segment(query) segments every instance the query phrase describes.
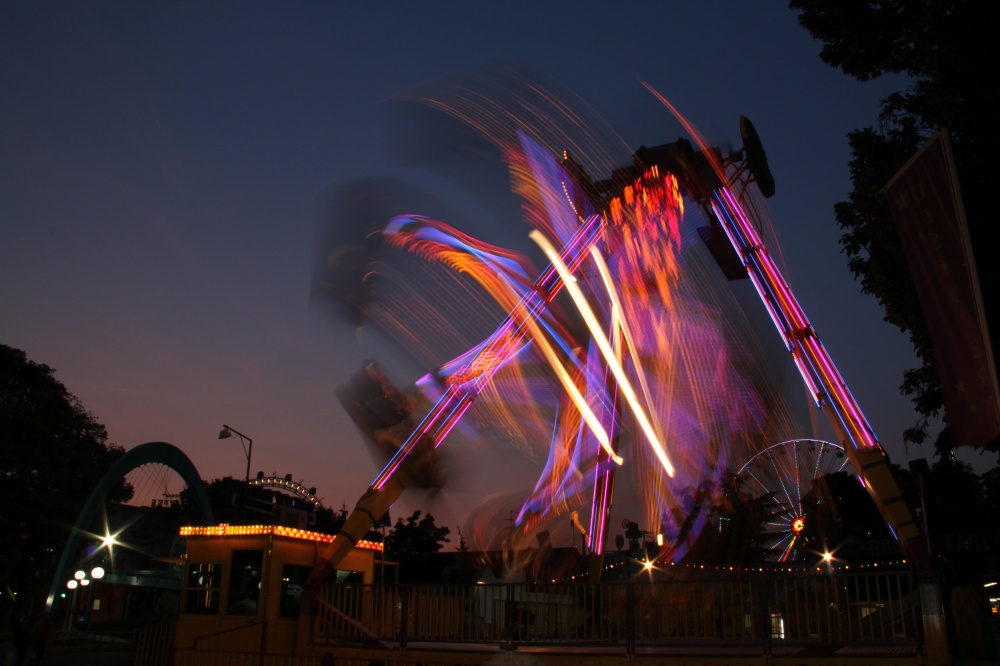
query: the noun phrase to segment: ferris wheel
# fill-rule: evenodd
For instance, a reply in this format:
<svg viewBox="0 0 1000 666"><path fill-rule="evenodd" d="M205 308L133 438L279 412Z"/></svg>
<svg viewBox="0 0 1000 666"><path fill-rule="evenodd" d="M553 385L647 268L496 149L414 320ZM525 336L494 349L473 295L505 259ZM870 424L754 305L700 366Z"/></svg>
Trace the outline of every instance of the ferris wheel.
<svg viewBox="0 0 1000 666"><path fill-rule="evenodd" d="M814 439L794 439L772 445L750 458L736 473L742 488L755 497L771 494L776 504L774 516L767 524L765 530L767 538L765 544L774 560L784 562L800 558L801 535L807 524L802 498L814 489L814 481L832 473L850 470L850 463L842 445Z"/></svg>
<svg viewBox="0 0 1000 666"><path fill-rule="evenodd" d="M307 488L300 482L293 481L291 474L286 474L283 478L275 475L265 477L263 473L258 473L257 477L250 480L249 485L253 487L265 488L280 491L286 494L292 495L307 502L312 505L314 509L319 509L323 507L322 500L317 497L315 487Z"/></svg>

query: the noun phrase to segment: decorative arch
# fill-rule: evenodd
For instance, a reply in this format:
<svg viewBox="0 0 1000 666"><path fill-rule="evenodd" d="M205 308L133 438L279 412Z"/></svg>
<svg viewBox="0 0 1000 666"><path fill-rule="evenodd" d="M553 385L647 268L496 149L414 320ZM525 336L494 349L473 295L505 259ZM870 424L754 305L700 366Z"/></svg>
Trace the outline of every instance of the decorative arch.
<svg viewBox="0 0 1000 666"><path fill-rule="evenodd" d="M64 548L46 599L46 609L51 611L54 599L65 579L66 567L76 551L80 537L103 506L109 493L133 470L145 464L158 463L170 467L183 479L191 493L194 504L204 524L209 525L214 523L214 516L205 486L193 463L180 449L171 444L163 442L149 442L135 447L127 452L113 464L97 483L80 513Z"/></svg>

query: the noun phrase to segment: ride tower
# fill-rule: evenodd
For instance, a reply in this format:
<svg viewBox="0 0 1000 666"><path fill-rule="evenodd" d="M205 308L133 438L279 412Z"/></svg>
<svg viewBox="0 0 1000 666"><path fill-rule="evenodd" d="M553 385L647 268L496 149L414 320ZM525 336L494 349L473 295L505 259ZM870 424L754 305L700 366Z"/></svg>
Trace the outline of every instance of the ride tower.
<svg viewBox="0 0 1000 666"><path fill-rule="evenodd" d="M761 238L752 207L743 203L748 189L756 186L764 196L774 195L774 184L761 143L750 121L741 116L742 151L729 156L701 142L696 149L688 140L635 150L633 164L615 170L611 179L594 183L568 153L561 162L566 178L599 213L585 217L577 230L495 332L481 344L452 363L461 365L463 381L447 384L439 399L409 433L357 504L337 538L328 545L309 578L310 585L321 583L337 563L392 505L503 364L521 349L543 310L567 284L567 279L587 260L590 249L605 242L616 205L627 188L649 170L674 174L686 199L700 207L711 223L698 232L729 279L749 278L782 339L814 401L828 418L851 462L916 571L930 572L930 562L925 538L902 497L890 469L887 455ZM607 371L607 389L613 398L603 417L610 440L601 451L593 493L587 536L589 550L599 558L604 550L615 478L615 460L617 456L616 422L621 409L615 377ZM626 332L614 326L603 344L618 350L624 345Z"/></svg>

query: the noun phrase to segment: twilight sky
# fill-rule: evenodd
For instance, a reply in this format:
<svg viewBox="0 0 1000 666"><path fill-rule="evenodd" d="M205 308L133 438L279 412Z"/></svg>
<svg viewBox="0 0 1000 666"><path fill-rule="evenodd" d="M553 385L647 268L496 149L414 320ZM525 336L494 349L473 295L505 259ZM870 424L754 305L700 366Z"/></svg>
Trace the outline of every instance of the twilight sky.
<svg viewBox="0 0 1000 666"><path fill-rule="evenodd" d="M366 176L396 173L386 99L413 87L502 59L536 67L577 91L634 147L676 140L677 125L638 81L646 80L679 107L711 140L738 140L738 115L750 116L765 144L779 194L770 203L791 285L895 463L933 454L929 447L903 452L901 432L913 419L908 400L897 393L902 369L913 361L907 339L884 323L874 299L861 296L839 250L832 206L849 192L847 131L874 123L880 98L895 87L890 80L861 84L821 63L815 43L781 2L274 2L177 3L4 2L0 13L0 342L26 351L31 359L55 367L58 377L108 429L111 441L128 448L147 441L168 441L185 450L205 478L242 474L245 461L236 443L215 438L224 422L254 438L253 469L295 475L332 505L352 505L377 473L332 391L363 359L349 330L309 311L309 289L323 193ZM531 489L533 462L499 451L488 476L506 490ZM491 484L472 479L438 511L452 527Z"/></svg>

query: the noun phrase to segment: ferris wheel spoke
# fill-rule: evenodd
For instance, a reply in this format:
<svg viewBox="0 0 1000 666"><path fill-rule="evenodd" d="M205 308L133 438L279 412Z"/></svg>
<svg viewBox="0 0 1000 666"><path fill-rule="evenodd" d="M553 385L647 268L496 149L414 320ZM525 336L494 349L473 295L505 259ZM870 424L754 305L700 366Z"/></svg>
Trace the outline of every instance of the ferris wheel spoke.
<svg viewBox="0 0 1000 666"><path fill-rule="evenodd" d="M785 478L779 474L778 479L778 483L780 484L780 488L784 496L785 501L781 502L781 505L794 510L795 504L792 493L788 490L788 484Z"/></svg>
<svg viewBox="0 0 1000 666"><path fill-rule="evenodd" d="M797 515L802 515L802 507L801 503L802 493L801 467L799 463L799 444L797 443L791 446L795 485L794 503L793 505Z"/></svg>
<svg viewBox="0 0 1000 666"><path fill-rule="evenodd" d="M772 561L788 561L801 557L806 520L803 499L825 475L846 470L850 461L842 454L843 448L836 444L813 439L796 439L771 445L751 457L741 468L738 476L748 492L758 497L769 494L774 497L775 509L780 515L765 521L762 527L767 536L765 541Z"/></svg>
<svg viewBox="0 0 1000 666"><path fill-rule="evenodd" d="M787 546L784 550L781 557L780 557L779 561L786 562L790 560L793 556L797 539L797 535L792 537Z"/></svg>
<svg viewBox="0 0 1000 666"><path fill-rule="evenodd" d="M759 486L761 491L765 493L768 492L768 488L766 484L751 471L747 470L746 475L751 479Z"/></svg>
<svg viewBox="0 0 1000 666"><path fill-rule="evenodd" d="M778 533L778 538L773 541L772 550L779 551L783 551L785 547L784 544L790 540L794 539L794 535L790 532L786 533Z"/></svg>

